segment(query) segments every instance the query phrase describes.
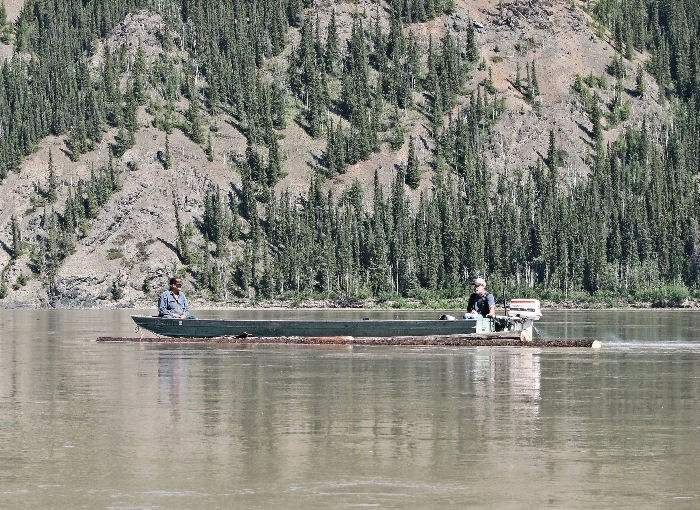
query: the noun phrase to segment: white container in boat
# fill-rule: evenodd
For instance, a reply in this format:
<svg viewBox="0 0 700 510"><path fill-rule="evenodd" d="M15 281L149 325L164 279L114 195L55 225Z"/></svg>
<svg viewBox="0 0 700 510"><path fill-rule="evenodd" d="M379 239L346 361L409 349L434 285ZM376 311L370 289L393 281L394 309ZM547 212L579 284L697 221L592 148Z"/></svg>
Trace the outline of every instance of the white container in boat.
<svg viewBox="0 0 700 510"><path fill-rule="evenodd" d="M475 333L490 333L494 331L494 321L490 318L478 317L475 322Z"/></svg>
<svg viewBox="0 0 700 510"><path fill-rule="evenodd" d="M541 318L540 302L536 299L519 298L510 300L510 305L508 309L508 317L519 317L523 319L538 320Z"/></svg>

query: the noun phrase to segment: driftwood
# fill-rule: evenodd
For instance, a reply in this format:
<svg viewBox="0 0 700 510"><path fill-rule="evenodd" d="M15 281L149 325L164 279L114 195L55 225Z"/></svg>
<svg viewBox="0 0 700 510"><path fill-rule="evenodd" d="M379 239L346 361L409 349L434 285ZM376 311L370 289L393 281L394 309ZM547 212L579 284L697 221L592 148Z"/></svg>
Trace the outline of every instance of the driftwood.
<svg viewBox="0 0 700 510"><path fill-rule="evenodd" d="M500 333L456 335L410 336L386 337L362 337L342 336L320 337L220 337L204 338L182 337L98 337L97 342L123 342L177 344L290 344L313 345L374 345L397 346L510 346L533 347L593 347L595 340L591 339L555 339L551 340L535 339L529 342L525 342L520 339L520 332L504 332Z"/></svg>

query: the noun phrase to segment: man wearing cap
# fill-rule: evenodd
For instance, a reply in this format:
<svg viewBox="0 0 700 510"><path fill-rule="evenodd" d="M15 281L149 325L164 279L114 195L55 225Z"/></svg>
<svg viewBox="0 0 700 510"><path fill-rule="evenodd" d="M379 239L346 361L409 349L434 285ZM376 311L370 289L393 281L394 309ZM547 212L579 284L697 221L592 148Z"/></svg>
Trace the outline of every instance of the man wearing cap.
<svg viewBox="0 0 700 510"><path fill-rule="evenodd" d="M484 317L491 316L495 316L495 300L494 295L486 291L486 282L483 278L479 277L473 281L474 291L471 295L468 302L467 312L470 314L479 314Z"/></svg>

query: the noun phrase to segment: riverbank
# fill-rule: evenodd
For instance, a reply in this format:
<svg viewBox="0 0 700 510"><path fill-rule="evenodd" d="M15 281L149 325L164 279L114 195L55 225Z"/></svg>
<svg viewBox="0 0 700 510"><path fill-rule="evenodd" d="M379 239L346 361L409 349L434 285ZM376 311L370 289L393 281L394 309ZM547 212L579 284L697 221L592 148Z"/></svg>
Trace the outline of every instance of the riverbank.
<svg viewBox="0 0 700 510"><path fill-rule="evenodd" d="M441 300L426 302L405 299L380 301L366 300L359 302L353 302L330 300L280 300L258 301L250 300L224 303L195 299L191 301L193 307L205 309L320 309L330 310L335 309L343 310L353 309L376 310L466 310L467 306L467 299ZM700 300L686 300L680 303L666 302L643 302L601 301L597 302L555 301L541 300L541 309L546 310L589 310L610 309L623 310L646 309L700 309ZM151 303L142 303L138 308L148 308ZM503 303L497 303L497 310L503 310Z"/></svg>
<svg viewBox="0 0 700 510"><path fill-rule="evenodd" d="M187 294L193 309L225 310L244 309L274 309L349 310L434 310L455 311L466 310L468 298L417 299L413 298L351 300L347 299L325 299L303 298L263 300L249 299L239 299L222 302ZM596 310L677 309L700 310L700 300L696 299L645 301L626 301L622 299L607 297L600 299L593 297L585 300L554 300L540 299L542 310ZM141 299L132 299L116 303L107 299L95 301L91 306L48 306L46 302L0 301L0 308L11 309L111 309L115 308L128 309L146 309L155 308L157 297ZM497 310L500 314L503 310L503 302L497 302Z"/></svg>
<svg viewBox="0 0 700 510"><path fill-rule="evenodd" d="M373 310L377 311L398 310L427 310L454 311L467 310L467 299L445 300L439 300L428 302L408 299L380 301L370 300L358 301L306 299L302 300L268 300L264 301L248 300L221 302L195 298L190 300L192 309L227 310L246 309L291 310ZM636 310L661 309L700 310L700 300L688 300L678 303L603 301L596 302L556 301L541 300L541 310ZM92 308L120 308L147 309L156 307L154 302L146 301L132 302L127 306L122 305L98 307ZM497 310L500 314L503 310L503 303L497 303Z"/></svg>

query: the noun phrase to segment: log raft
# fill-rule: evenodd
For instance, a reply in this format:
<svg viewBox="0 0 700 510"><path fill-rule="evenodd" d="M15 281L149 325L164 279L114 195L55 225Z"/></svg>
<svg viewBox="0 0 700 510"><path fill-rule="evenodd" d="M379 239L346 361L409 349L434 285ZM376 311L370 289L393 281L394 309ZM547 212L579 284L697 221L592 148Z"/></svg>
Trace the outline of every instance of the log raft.
<svg viewBox="0 0 700 510"><path fill-rule="evenodd" d="M384 337L363 337L341 336L309 337L264 337L242 336L238 337L228 336L204 338L188 337L103 337L96 338L98 342L124 342L170 344L287 344L310 345L363 345L396 346L485 346L554 347L588 347L598 348L602 345L598 340L590 339L533 339L529 341L521 341L520 332L502 332L500 333L453 335L406 336Z"/></svg>

